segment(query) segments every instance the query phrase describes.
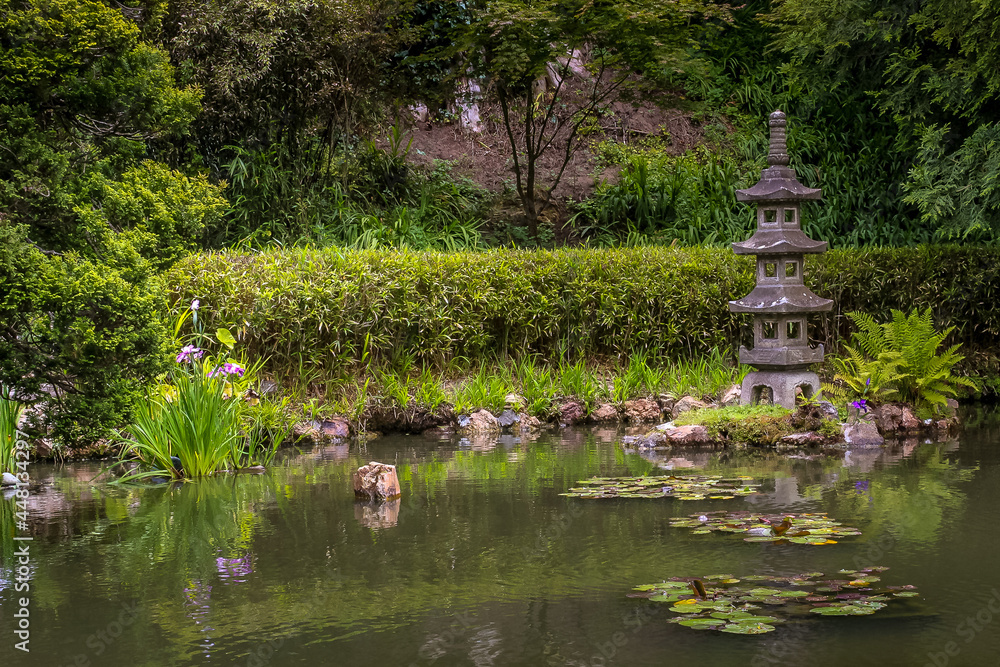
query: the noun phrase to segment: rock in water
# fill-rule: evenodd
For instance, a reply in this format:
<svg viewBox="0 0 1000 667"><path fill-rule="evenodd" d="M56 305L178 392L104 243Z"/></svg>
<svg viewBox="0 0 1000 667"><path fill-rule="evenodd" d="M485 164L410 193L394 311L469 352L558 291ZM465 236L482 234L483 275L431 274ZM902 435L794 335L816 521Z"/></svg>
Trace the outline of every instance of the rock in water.
<svg viewBox="0 0 1000 667"><path fill-rule="evenodd" d="M623 408L627 420L632 423L637 423L657 421L662 417L662 412L659 404L655 401L648 399L637 399L623 403Z"/></svg>
<svg viewBox="0 0 1000 667"><path fill-rule="evenodd" d="M583 404L577 401L570 400L562 403L557 406L559 413L559 419L560 423L568 425L573 425L585 419L586 415L586 410Z"/></svg>
<svg viewBox="0 0 1000 667"><path fill-rule="evenodd" d="M610 423L617 422L619 419L618 410L613 404L599 404L592 414L591 419L597 423Z"/></svg>
<svg viewBox="0 0 1000 667"><path fill-rule="evenodd" d="M16 477L12 474L8 472L4 472L2 475L2 481L0 481L0 486L6 487L16 485L18 481Z"/></svg>
<svg viewBox="0 0 1000 667"><path fill-rule="evenodd" d="M366 498L370 500L395 498L401 495L400 489L395 466L376 462L369 462L369 464L361 467L354 473L353 484L356 497Z"/></svg>
<svg viewBox="0 0 1000 667"><path fill-rule="evenodd" d="M501 428L509 428L520 421L520 417L513 411L509 409L505 409L501 415L497 419Z"/></svg>
<svg viewBox="0 0 1000 667"><path fill-rule="evenodd" d="M879 433L877 428L874 424L863 422L849 425L844 428L843 435L845 442L851 445L862 447L879 447L884 443L884 439Z"/></svg>

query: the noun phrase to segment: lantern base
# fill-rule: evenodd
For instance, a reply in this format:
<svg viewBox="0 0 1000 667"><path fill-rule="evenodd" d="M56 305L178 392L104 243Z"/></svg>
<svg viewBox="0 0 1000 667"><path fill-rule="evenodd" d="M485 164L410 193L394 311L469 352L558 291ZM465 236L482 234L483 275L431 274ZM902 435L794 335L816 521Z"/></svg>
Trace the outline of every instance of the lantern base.
<svg viewBox="0 0 1000 667"><path fill-rule="evenodd" d="M806 399L818 398L820 393L820 382L819 377L816 373L800 370L766 370L762 371L750 371L742 382L740 403L744 405L760 404L765 389L771 392L771 402L793 411L795 406L796 389L801 388L803 395Z"/></svg>

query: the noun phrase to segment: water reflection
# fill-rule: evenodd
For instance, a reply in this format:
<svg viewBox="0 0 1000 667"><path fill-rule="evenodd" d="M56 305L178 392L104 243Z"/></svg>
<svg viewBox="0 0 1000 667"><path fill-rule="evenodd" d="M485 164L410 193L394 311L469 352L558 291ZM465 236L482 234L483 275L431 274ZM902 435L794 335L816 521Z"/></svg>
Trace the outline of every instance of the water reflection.
<svg viewBox="0 0 1000 667"><path fill-rule="evenodd" d="M195 623L201 636L199 647L206 658L211 657L211 651L214 646L214 642L211 635L215 630L208 624L211 611L211 602L212 586L198 580L189 582L183 590L185 610L185 615Z"/></svg>
<svg viewBox="0 0 1000 667"><path fill-rule="evenodd" d="M1000 503L1000 484L985 484L979 466L962 459L958 443L903 442L891 448L824 455L711 450L629 453L617 446L621 431L573 429L528 440L509 436L473 441L397 438L289 452L266 475L218 477L173 488L116 488L90 483L94 468L40 468L52 484L28 510L38 534L34 584L38 597L38 638L51 642L87 624L96 600L112 599L124 590L139 598L149 620L135 629L142 653L157 651L160 664L242 664L267 638L288 638L267 664L327 663L332 650L342 663L537 664L589 659L596 645L622 630L622 615L637 608L622 595L631 585L694 572L839 568L852 565L854 557L924 573L966 525L971 512ZM669 529L669 517L710 509L741 509L824 512L862 530L863 536L821 549L731 543ZM710 474L749 475L764 482L760 497L697 503L645 500L580 501L558 495L579 480L594 476L634 476L693 470ZM737 664L732 643L708 641L659 621L645 625L609 664L645 664L664 660L663 645L698 651L703 664ZM404 497L375 504L354 501L351 479L354 469L371 459L395 463ZM0 513L5 568L9 563L10 512L4 501ZM853 627L843 624L829 635L854 644ZM11 594L0 569L0 601L6 610ZM899 576L932 591L911 575ZM54 664L38 657L25 664ZM810 637L809 650L825 636Z"/></svg>
<svg viewBox="0 0 1000 667"><path fill-rule="evenodd" d="M376 530L392 527L398 523L401 500L397 498L392 500L371 503L367 502L356 502L354 506L354 516L362 526Z"/></svg>
<svg viewBox="0 0 1000 667"><path fill-rule="evenodd" d="M246 583L250 574L253 572L253 558L252 554L248 554L237 558L224 558L220 557L216 559L216 565L220 579L225 584L237 584Z"/></svg>

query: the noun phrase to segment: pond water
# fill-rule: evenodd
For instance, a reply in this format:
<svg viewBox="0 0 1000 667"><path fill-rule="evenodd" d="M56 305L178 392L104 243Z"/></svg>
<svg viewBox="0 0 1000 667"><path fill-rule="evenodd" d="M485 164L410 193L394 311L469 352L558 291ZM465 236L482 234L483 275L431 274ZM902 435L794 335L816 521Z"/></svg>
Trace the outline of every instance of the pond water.
<svg viewBox="0 0 1000 667"><path fill-rule="evenodd" d="M646 458L616 446L621 434L610 430L569 430L522 442L510 437L473 443L416 436L383 437L368 444L288 451L267 474L231 476L166 488L125 488L90 482L100 470L99 464L32 465L31 475L45 484L29 500L30 548L30 654L14 649L19 597L14 589L13 499L0 502L4 542L0 586L0 664L7 665L660 665L995 665L1000 663L1000 612L997 532L1000 527L1000 420L980 409L960 437L946 442L911 441L889 449L807 458L740 452L678 452L670 465L716 474L752 476L763 483L762 494L728 500L625 499L589 500L559 496L578 480L595 476L660 474L670 455ZM917 585L920 594L899 614L887 609L868 617L816 617L756 637L695 630L665 622L673 614L661 603L626 597L634 586L677 576L833 572L862 565L888 565L882 583ZM750 544L735 536L669 527L669 518L713 509L826 513L864 532L825 546ZM375 506L354 502L350 474L369 459L397 464L404 495L398 503Z"/></svg>

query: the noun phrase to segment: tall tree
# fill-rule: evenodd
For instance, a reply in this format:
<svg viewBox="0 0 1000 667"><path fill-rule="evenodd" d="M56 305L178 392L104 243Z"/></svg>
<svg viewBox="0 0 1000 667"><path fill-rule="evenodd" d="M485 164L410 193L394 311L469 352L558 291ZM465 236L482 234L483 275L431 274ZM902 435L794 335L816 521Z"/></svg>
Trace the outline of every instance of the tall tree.
<svg viewBox="0 0 1000 667"><path fill-rule="evenodd" d="M905 187L907 200L918 207L925 221L938 230L938 238L1000 238L1000 160L995 149L1000 133L1000 5L988 0L778 0L768 20L778 29L777 44L792 58L788 70L799 89L818 97L861 97L896 124L896 148L908 156L912 163Z"/></svg>
<svg viewBox="0 0 1000 667"><path fill-rule="evenodd" d="M445 57L464 52L467 70L456 71L457 76L471 75L485 80L497 97L510 146L517 192L531 232L537 234L537 217L548 204L578 143L580 127L601 113L638 79L636 74L655 79L666 69L683 67L694 38L713 21L729 19L729 6L705 0L615 0L483 0L469 4L468 23L456 25L453 46L440 52ZM558 143L563 151L559 170L539 192L538 159ZM552 85L543 91L536 88L535 82L547 77Z"/></svg>
<svg viewBox="0 0 1000 667"><path fill-rule="evenodd" d="M146 159L149 140L185 131L198 109L199 91L176 86L167 54L140 40L138 28L118 10L93 0L0 0L0 343L0 385L26 400L47 402L45 414L65 440L94 440L125 418L147 379L162 367L165 333L156 316L163 300L153 271L198 244L202 232L220 217L226 202L202 175L183 174Z"/></svg>
<svg viewBox="0 0 1000 667"><path fill-rule="evenodd" d="M350 138L387 97L385 64L398 47L404 31L398 29L405 2L390 0L168 0L165 17L154 31L180 69L204 91L204 110L195 127L203 154L211 161L232 156L224 147L237 144L254 151L278 146L287 153L290 161L322 157L311 150L317 136L328 147Z"/></svg>

